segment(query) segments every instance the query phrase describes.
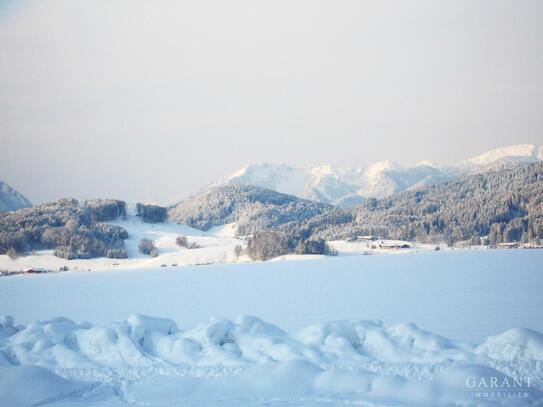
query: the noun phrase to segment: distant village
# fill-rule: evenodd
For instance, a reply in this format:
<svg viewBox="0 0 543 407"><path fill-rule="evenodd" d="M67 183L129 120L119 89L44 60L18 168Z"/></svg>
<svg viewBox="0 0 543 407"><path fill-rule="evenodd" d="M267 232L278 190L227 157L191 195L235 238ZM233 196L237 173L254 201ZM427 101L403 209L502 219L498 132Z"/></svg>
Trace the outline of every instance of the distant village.
<svg viewBox="0 0 543 407"><path fill-rule="evenodd" d="M472 240L459 241L454 244L454 248L468 249L474 247L484 247L490 249L543 249L543 244L538 244L534 242L506 242L498 243L494 246L490 245L488 236L484 236L480 238L480 245L474 245ZM349 242L366 242L369 249L408 249L413 247L412 243L400 241L392 241L384 239L378 236L370 235L361 235L354 238L348 239ZM441 245L436 245L434 250L439 250Z"/></svg>

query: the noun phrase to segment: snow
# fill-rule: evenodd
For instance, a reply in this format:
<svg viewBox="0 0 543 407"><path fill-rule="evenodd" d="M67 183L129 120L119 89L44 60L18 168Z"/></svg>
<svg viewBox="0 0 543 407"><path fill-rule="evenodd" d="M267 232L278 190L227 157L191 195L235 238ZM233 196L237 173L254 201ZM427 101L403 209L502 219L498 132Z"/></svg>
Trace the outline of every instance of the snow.
<svg viewBox="0 0 543 407"><path fill-rule="evenodd" d="M403 256L371 256L315 257L310 260L243 263L177 268L130 269L92 273L79 271L31 276L20 275L0 279L0 340L0 405L18 406L43 405L60 407L148 405L157 406L334 406L338 405L435 407L440 406L532 406L543 401L543 310L542 281L543 250L500 250L419 252ZM531 385L524 385L525 397L514 398L478 397L465 383L469 377L512 381L528 377Z"/></svg>
<svg viewBox="0 0 543 407"><path fill-rule="evenodd" d="M390 254L399 254L416 253L424 251L435 251L436 247L439 247L439 250L452 250L444 244L429 244L396 240L378 239L376 240L359 240L353 241L339 240L327 242L331 247L336 250L339 256L357 255ZM394 246L401 246L406 245L411 246L408 248L394 248Z"/></svg>
<svg viewBox="0 0 543 407"><path fill-rule="evenodd" d="M125 220L118 220L110 223L123 227L129 233L129 238L125 240L125 247L129 259L114 259L102 258L67 260L54 256L53 250L43 250L13 259L5 255L0 255L0 271L15 272L31 269L39 269L47 271L56 271L65 266L70 270L94 271L115 270L130 270L163 267L178 267L194 265L205 265L219 263L246 262L251 260L245 255L235 256L235 246L246 247L246 241L236 237L237 223L231 223L211 228L205 232L190 227L169 222L153 224L142 222L140 218L130 214ZM398 254L434 250L436 245L414 243L389 240L380 240L376 242L349 242L341 240L330 242L331 246L338 250L338 255L383 254ZM159 255L153 259L138 250L139 241L144 238L152 239L159 251ZM187 236L189 243L195 242L199 247L195 249L180 248L175 242L179 235ZM305 260L323 257L306 255L284 255L272 260L276 261L291 260ZM389 249L388 245L405 243L411 245L411 249ZM442 250L446 247L441 245Z"/></svg>
<svg viewBox="0 0 543 407"><path fill-rule="evenodd" d="M61 315L74 320L85 320L95 323L104 323L136 313L171 318L184 327L196 324L213 316L233 319L240 315L254 315L288 330L296 329L316 322L339 319L380 319L391 325L412 321L424 328L448 337L469 341L478 341L513 327L524 327L543 332L543 319L540 311L543 307L541 270L543 265L543 250L508 249L504 250L462 250L412 253L400 256L360 256L318 257L308 260L298 255L298 261L276 261L142 269L132 269L96 272L77 271L36 275L22 275L0 278L0 308L4 314L13 315L20 324Z"/></svg>
<svg viewBox="0 0 543 407"><path fill-rule="evenodd" d="M213 227L207 230L207 234L215 236L234 238L236 237L237 228L237 224L238 223L235 222L231 223L219 226Z"/></svg>
<svg viewBox="0 0 543 407"><path fill-rule="evenodd" d="M432 167L437 168L437 165L433 162L429 160L421 160L415 164L415 166L420 167Z"/></svg>
<svg viewBox="0 0 543 407"><path fill-rule="evenodd" d="M124 400L130 400L139 404L158 404L249 405L266 399L279 405L298 400L302 401L348 400L391 404L439 406L462 402L466 405L480 405L466 390L466 377L498 377L501 381L509 375L500 371L515 369L522 375L534 375L532 380L538 384L543 377L542 371L532 371L529 363L542 364L541 355L517 354L514 359L501 357L501 341L491 337L486 341L484 349L465 343L453 341L420 329L415 324L403 324L387 328L377 321L336 321L311 325L291 334L256 317L244 316L234 320L214 319L185 331L180 330L173 321L132 314L128 319L97 326L77 323L64 319L36 322L23 326L0 342L2 351L14 361L15 367L0 368L0 381L11 402L22 396L29 401L59 400L75 393L84 395L85 385L75 383L83 376L94 380L85 386L93 392L97 386L114 387ZM537 347L543 347L543 339L526 330L518 330L515 343L523 344L530 341ZM519 403L524 406L535 399L543 400L539 387L530 388L530 398ZM31 384L31 394L22 393L20 386L26 391ZM85 405L89 405L89 397L84 397ZM102 400L108 393L102 391Z"/></svg>
<svg viewBox="0 0 543 407"><path fill-rule="evenodd" d="M71 270L90 270L95 271L116 269L117 270L151 268L166 265L167 267L230 262L245 260L236 257L234 250L237 245L245 246L245 242L234 237L235 228L233 224L223 226L212 231L205 232L182 225L169 222L153 224L142 222L140 218L130 214L126 220L119 220L111 223L122 227L129 233L129 238L125 240L125 248L128 255L128 259L113 259L103 258L66 260L55 256L51 250L39 251L29 255L21 256L16 259L11 259L6 255L0 255L0 270L13 271L23 271L30 268L40 268L52 271L58 271L60 267L67 266ZM152 239L159 251L159 257L151 258L138 250L139 241L144 238ZM190 249L179 247L175 242L176 238L181 235L187 236L189 243L195 242L200 248Z"/></svg>
<svg viewBox="0 0 543 407"><path fill-rule="evenodd" d="M441 167L425 159L413 166L405 166L386 160L371 164L369 166L352 168L329 165L317 165L306 168L295 168L283 164L261 163L247 165L213 185L234 184L254 185L305 198L333 204L352 205L361 202L353 197L369 197L382 198L401 191L446 181L452 177L462 175L475 170L483 170L500 161L519 162L533 162L543 160L543 147L532 144L521 144L492 150L481 155L464 160L450 167Z"/></svg>
<svg viewBox="0 0 543 407"><path fill-rule="evenodd" d="M401 166L397 163L387 160L383 160L385 161L380 161L375 163L371 165L365 170L365 174L368 178L372 178L381 174L386 171L396 171L401 170Z"/></svg>
<svg viewBox="0 0 543 407"><path fill-rule="evenodd" d="M283 164L261 163L247 165L219 182L218 184L245 184L254 185L270 189L287 194L297 195L300 191L305 189L305 187L308 182L308 175L304 170L296 169Z"/></svg>
<svg viewBox="0 0 543 407"><path fill-rule="evenodd" d="M543 334L526 328L522 329L514 328L507 331L499 335L491 337L476 348L477 353L485 354L495 359L510 360L525 359L543 360Z"/></svg>
<svg viewBox="0 0 543 407"><path fill-rule="evenodd" d="M309 171L312 175L318 179L323 177L330 176L339 176L338 171L339 169L329 164L324 164L326 165L315 166L309 167Z"/></svg>
<svg viewBox="0 0 543 407"><path fill-rule="evenodd" d="M17 407L24 407L42 405L65 399L85 396L84 399L89 401L101 393L101 398L112 398L114 395L113 389L99 383L79 383L75 381L65 379L44 368L30 365L31 366L14 366L9 368L0 368L0 401L2 406Z"/></svg>
<svg viewBox="0 0 543 407"><path fill-rule="evenodd" d="M281 164L260 163L248 165L221 180L215 185L230 184L238 184L253 185L271 189L303 198L316 200L329 203L337 202L355 194L362 197L380 197L387 196L394 192L402 190L422 180L428 176L428 169L439 172L438 168L416 166L412 168L403 168L398 164L388 161L382 161L366 167L350 168L328 165L312 166L305 169L296 168ZM395 173L409 173L411 185L402 185L397 181Z"/></svg>
<svg viewBox="0 0 543 407"><path fill-rule="evenodd" d="M543 147L532 144L520 144L511 146L495 149L475 157L466 160L462 163L469 164L473 164L479 166L488 166L497 161L512 161L533 162L543 160Z"/></svg>

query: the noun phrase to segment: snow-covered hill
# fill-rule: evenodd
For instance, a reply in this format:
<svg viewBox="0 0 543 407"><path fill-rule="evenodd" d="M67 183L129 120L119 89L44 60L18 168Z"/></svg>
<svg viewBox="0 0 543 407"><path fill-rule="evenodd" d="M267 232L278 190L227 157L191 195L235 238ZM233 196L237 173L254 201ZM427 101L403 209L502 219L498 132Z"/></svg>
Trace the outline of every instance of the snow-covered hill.
<svg viewBox="0 0 543 407"><path fill-rule="evenodd" d="M49 271L56 271L65 266L72 270L106 270L137 269L153 267L172 267L218 263L224 263L247 260L244 256L237 258L235 254L235 247L239 245L244 246L246 242L224 234L205 232L172 222L156 223L144 223L140 217L131 214L124 220L119 219L109 223L120 226L128 232L128 239L124 240L124 247L128 255L128 259L114 259L103 257L87 259L78 259L68 260L54 256L53 250L39 250L27 255L12 259L5 255L0 255L0 271L22 271L33 268L43 269ZM153 240L158 251L158 257L151 257L140 252L138 247L139 241L144 238ZM194 243L198 247L190 249L178 246L175 239L181 235L187 237L189 243Z"/></svg>
<svg viewBox="0 0 543 407"><path fill-rule="evenodd" d="M30 201L20 193L4 182L0 181L0 211L12 211L23 208L30 207L31 205Z"/></svg>
<svg viewBox="0 0 543 407"><path fill-rule="evenodd" d="M278 226L293 221L303 221L323 213L329 209L329 205L302 199L292 195L280 193L273 190L251 185L225 185L220 187L210 188L192 196L171 208L169 212L169 219L176 222L203 230L207 230L212 227L235 222L244 230L239 233L244 234L252 233L255 229L260 230Z"/></svg>
<svg viewBox="0 0 543 407"><path fill-rule="evenodd" d="M219 181L214 185L250 185L262 187L308 199L340 206L352 206L358 204L365 198L373 197L380 198L402 191L443 182L457 176L476 171L483 171L501 163L523 163L543 160L543 147L530 144L522 144L493 150L478 156L464 160L455 166L447 167L439 167L428 161L422 161L413 167L406 167L390 161L377 162L367 167L347 168L329 165L315 166L303 169L280 164L265 163L249 164Z"/></svg>

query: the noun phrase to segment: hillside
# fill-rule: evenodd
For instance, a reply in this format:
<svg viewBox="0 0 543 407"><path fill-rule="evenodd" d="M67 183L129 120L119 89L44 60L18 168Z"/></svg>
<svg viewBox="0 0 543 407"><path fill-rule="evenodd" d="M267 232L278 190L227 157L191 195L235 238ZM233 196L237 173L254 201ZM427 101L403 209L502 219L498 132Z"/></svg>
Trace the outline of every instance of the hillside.
<svg viewBox="0 0 543 407"><path fill-rule="evenodd" d="M333 208L326 212L305 222L296 222L283 226L283 231L293 236L303 235L327 239L347 238L358 235L377 235L385 238L450 243L471 239L479 245L479 237L488 236L490 245L502 242L533 241L543 238L543 163L534 163L469 175L446 183L421 188L415 191L408 191L380 200L372 199L357 207L346 209Z"/></svg>
<svg viewBox="0 0 543 407"><path fill-rule="evenodd" d="M18 209L31 207L30 201L25 197L13 188L4 182L0 181L0 212L5 211L14 211Z"/></svg>
<svg viewBox="0 0 543 407"><path fill-rule="evenodd" d="M248 260L243 256L236 256L235 250L236 246L242 246L246 243L238 239L216 235L210 232L204 232L182 225L169 222L151 223L145 222L142 217L136 215L135 208L129 207L127 215L105 223L108 227L119 228L127 232L123 247L127 258L114 258L102 257L67 259L55 256L54 251L49 249L27 252L13 259L0 254L0 271L8 271L15 272L35 268L52 271L67 268L71 270L89 270L94 271L115 269L120 270L168 267L170 268L202 264L223 263ZM153 241L156 248L156 256L145 255L138 249L141 239L149 239ZM175 243L178 236L184 236L192 244L191 248L182 247Z"/></svg>
<svg viewBox="0 0 543 407"><path fill-rule="evenodd" d="M298 221L302 222L323 213L331 207L329 205L301 199L291 195L284 194L260 187L240 185L227 185L209 189L177 204L169 210L169 218L173 221L203 230L207 230L212 227L236 222L238 226L238 234L248 234L255 230L272 229L289 222Z"/></svg>
<svg viewBox="0 0 543 407"><path fill-rule="evenodd" d="M246 186L222 186L205 191L170 209L169 216L174 221L204 230L236 222L238 235L264 231L271 231L279 233L271 240L277 245L279 238L286 240L284 247L293 250L301 241L347 239L362 235L375 235L385 239L416 241L423 243L441 243L446 242L450 245L464 241L477 245L483 243L493 245L504 242L536 242L543 238L543 163L519 164L463 176L448 182L420 187L415 190L402 192L383 199L368 199L360 205L350 208L341 208L305 200L258 187ZM270 237L262 237L263 242L269 241Z"/></svg>

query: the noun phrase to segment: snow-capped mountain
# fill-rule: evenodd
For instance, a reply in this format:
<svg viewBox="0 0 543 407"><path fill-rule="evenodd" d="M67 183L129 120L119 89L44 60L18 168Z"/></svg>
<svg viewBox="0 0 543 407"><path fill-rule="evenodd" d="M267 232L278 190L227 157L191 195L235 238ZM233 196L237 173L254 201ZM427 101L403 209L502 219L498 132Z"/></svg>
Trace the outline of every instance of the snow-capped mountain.
<svg viewBox="0 0 543 407"><path fill-rule="evenodd" d="M20 193L4 182L0 181L0 211L13 211L22 208L30 207L31 205L30 201Z"/></svg>
<svg viewBox="0 0 543 407"><path fill-rule="evenodd" d="M253 185L304 198L342 206L352 206L358 204L365 198L383 198L394 193L443 182L464 174L490 169L499 164L513 164L543 160L543 147L530 144L523 144L496 149L463 161L452 167L439 167L429 161L422 161L410 168L390 161L381 161L367 167L347 168L328 165L314 166L305 169L291 167L283 164L261 163L247 165L214 185Z"/></svg>
<svg viewBox="0 0 543 407"><path fill-rule="evenodd" d="M497 163L502 163L535 162L543 160L543 146L540 146L532 144L520 144L518 145L511 146L495 149L490 151L463 161L459 164L462 165L480 167L486 167L495 165Z"/></svg>
<svg viewBox="0 0 543 407"><path fill-rule="evenodd" d="M409 168L405 168L396 163L388 161L382 161L365 168L345 168L328 165L310 167L305 169L295 168L280 164L261 163L248 165L226 178L218 182L218 185L254 185L312 200L344 206L350 206L360 203L363 198L374 197L381 198L396 192L441 181L447 177L441 170L432 165L425 163Z"/></svg>

